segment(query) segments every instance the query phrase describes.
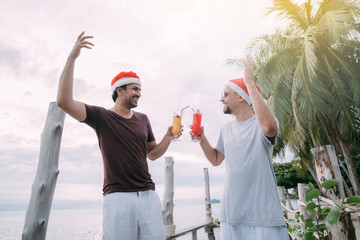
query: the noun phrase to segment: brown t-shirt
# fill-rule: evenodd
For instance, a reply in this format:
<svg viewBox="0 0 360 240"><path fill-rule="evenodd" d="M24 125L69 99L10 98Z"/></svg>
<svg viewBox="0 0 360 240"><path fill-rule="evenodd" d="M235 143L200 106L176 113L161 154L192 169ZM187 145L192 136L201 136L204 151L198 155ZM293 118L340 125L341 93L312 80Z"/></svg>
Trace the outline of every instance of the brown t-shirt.
<svg viewBox="0 0 360 240"><path fill-rule="evenodd" d="M146 153L146 149L147 143L155 140L150 123L146 115L138 112L133 112L133 116L129 119L124 118L112 111L101 107L86 105L86 118L83 122L93 128L96 132L103 160L104 170L104 176L103 195L114 192L127 192L151 190L155 190L155 185L151 178L148 168Z"/></svg>

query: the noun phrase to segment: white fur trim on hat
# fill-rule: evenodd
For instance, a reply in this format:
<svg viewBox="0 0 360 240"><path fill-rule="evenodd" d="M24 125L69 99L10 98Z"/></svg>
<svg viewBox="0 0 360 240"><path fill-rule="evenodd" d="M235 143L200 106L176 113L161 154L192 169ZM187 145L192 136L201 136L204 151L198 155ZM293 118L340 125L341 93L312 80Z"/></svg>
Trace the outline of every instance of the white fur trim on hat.
<svg viewBox="0 0 360 240"><path fill-rule="evenodd" d="M141 85L141 82L139 78L122 78L118 80L112 85L111 89L113 93L117 87L123 86L127 84L135 83Z"/></svg>
<svg viewBox="0 0 360 240"><path fill-rule="evenodd" d="M237 93L249 103L249 105L251 104L251 100L249 95L240 87L236 84L230 81L226 82L226 85L228 86L232 89Z"/></svg>

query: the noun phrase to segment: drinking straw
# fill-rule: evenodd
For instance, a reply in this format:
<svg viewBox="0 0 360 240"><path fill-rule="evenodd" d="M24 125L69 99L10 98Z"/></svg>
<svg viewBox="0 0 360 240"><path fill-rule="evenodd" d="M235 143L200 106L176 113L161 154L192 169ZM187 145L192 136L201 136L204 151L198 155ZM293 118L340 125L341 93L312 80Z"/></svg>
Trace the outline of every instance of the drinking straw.
<svg viewBox="0 0 360 240"><path fill-rule="evenodd" d="M187 106L182 109L181 110L181 115L182 117L183 110L184 110L190 106Z"/></svg>

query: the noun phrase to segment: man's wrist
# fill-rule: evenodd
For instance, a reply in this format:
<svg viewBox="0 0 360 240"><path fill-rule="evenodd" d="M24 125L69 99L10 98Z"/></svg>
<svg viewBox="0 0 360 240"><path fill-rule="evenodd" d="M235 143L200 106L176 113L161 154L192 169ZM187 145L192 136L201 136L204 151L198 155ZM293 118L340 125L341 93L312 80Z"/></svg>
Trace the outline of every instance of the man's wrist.
<svg viewBox="0 0 360 240"><path fill-rule="evenodd" d="M255 82L253 81L249 82L247 82L245 83L246 87L248 87L255 86Z"/></svg>
<svg viewBox="0 0 360 240"><path fill-rule="evenodd" d="M200 141L199 142L200 146L201 145L206 142L207 139L204 137L206 136L202 137Z"/></svg>
<svg viewBox="0 0 360 240"><path fill-rule="evenodd" d="M253 82L251 83L245 84L248 90L248 91L252 91L256 90L257 92L257 88L255 82Z"/></svg>
<svg viewBox="0 0 360 240"><path fill-rule="evenodd" d="M71 55L69 57L68 55L67 61L70 62L75 62L76 61L76 57L75 57Z"/></svg>

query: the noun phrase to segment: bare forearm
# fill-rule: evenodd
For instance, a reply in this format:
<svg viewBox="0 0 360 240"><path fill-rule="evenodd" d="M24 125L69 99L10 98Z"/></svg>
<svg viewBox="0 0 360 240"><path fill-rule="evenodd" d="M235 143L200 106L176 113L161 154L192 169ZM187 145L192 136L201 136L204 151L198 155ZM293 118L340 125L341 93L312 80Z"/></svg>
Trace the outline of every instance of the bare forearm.
<svg viewBox="0 0 360 240"><path fill-rule="evenodd" d="M223 155L214 148L211 146L206 137L203 137L203 138L200 143L200 145L205 155L208 160L213 166L217 166L221 164L224 158Z"/></svg>
<svg viewBox="0 0 360 240"><path fill-rule="evenodd" d="M263 97L259 92L254 84L247 84L247 89L248 89L252 104L256 117L259 123L261 129L264 134L265 135L269 137L274 137L277 133L277 124L274 116Z"/></svg>
<svg viewBox="0 0 360 240"><path fill-rule="evenodd" d="M164 137L159 144L155 145L148 153L147 155L150 160L155 160L161 157L167 150L170 144L170 139L166 136L164 136Z"/></svg>
<svg viewBox="0 0 360 240"><path fill-rule="evenodd" d="M60 78L59 83L57 97L57 104L61 107L66 107L66 106L69 102L73 101L73 79L74 71L75 59L69 57L66 63Z"/></svg>

